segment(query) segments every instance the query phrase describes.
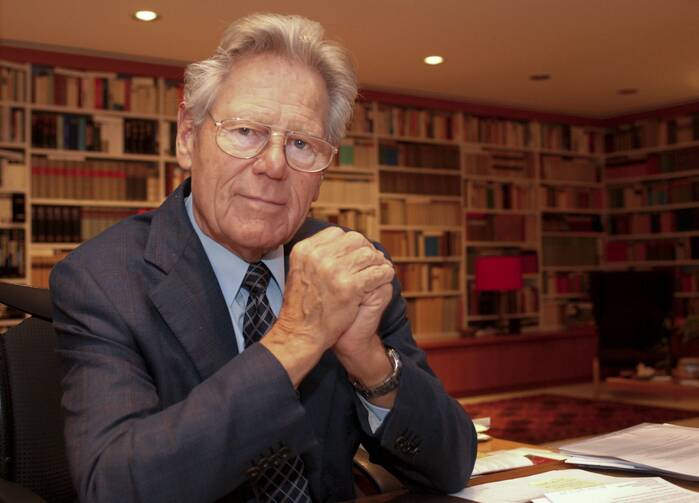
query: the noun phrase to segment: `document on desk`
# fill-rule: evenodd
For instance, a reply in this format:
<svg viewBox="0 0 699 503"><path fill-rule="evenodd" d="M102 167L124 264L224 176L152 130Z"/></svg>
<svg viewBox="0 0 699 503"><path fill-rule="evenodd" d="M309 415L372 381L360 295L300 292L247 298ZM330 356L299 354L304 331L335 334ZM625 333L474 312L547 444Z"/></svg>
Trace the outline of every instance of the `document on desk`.
<svg viewBox="0 0 699 503"><path fill-rule="evenodd" d="M528 502L535 498L543 497L546 492L552 492L587 487L592 487L620 480L615 477L574 469L568 470L555 470L530 476L478 485L466 488L451 495L460 498L483 503L523 503Z"/></svg>
<svg viewBox="0 0 699 503"><path fill-rule="evenodd" d="M565 503L655 503L662 502L683 503L699 503L699 494L677 486L658 477L645 477L643 478L619 479L616 483L605 484L600 486L545 493L545 498L537 499L536 502Z"/></svg>
<svg viewBox="0 0 699 503"><path fill-rule="evenodd" d="M667 424L642 423L636 426L590 439L561 446L559 451L570 456L584 456L597 459L602 464L606 461L621 461L629 463L640 469L656 470L669 475L674 475L691 480L699 480L699 428L684 427Z"/></svg>
<svg viewBox="0 0 699 503"><path fill-rule="evenodd" d="M524 448L496 451L489 453L479 454L476 460L472 476L476 476L496 472L503 471L530 466L553 460L564 460L566 457L544 449Z"/></svg>

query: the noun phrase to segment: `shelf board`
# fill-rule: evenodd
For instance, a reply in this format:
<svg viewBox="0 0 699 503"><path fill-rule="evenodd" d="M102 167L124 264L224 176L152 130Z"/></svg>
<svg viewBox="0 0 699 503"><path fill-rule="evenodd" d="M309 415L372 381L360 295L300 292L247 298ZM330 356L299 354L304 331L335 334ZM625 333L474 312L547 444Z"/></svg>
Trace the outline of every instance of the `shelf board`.
<svg viewBox="0 0 699 503"><path fill-rule="evenodd" d="M379 224L379 230L389 231L393 230L394 231L422 230L433 231L462 231L461 226L438 225L418 224Z"/></svg>
<svg viewBox="0 0 699 503"><path fill-rule="evenodd" d="M463 243L468 247L513 247L529 249L538 249L538 243L534 242L512 241L468 241L468 240Z"/></svg>
<svg viewBox="0 0 699 503"><path fill-rule="evenodd" d="M389 165L379 165L379 172L405 173L416 174L439 175L461 177L460 169L446 169L422 167L395 166Z"/></svg>
<svg viewBox="0 0 699 503"><path fill-rule="evenodd" d="M581 157L585 158L601 160L604 158L604 154L600 153L583 152L563 150L541 148L536 151L544 155L551 155L569 157Z"/></svg>
<svg viewBox="0 0 699 503"><path fill-rule="evenodd" d="M539 275L539 273L526 273L522 274L523 279L538 279ZM473 274L467 274L466 277L467 280L475 280L475 275Z"/></svg>
<svg viewBox="0 0 699 503"><path fill-rule="evenodd" d="M584 214L603 215L605 212L605 210L601 208L560 208L542 207L540 210L541 213L569 214Z"/></svg>
<svg viewBox="0 0 699 503"><path fill-rule="evenodd" d="M606 153L604 156L605 160L611 159L616 157L635 156L640 156L655 153L660 153L668 151L679 150L687 148L698 147L699 145L699 141L692 141L683 143L671 144L662 146L658 146L636 149Z"/></svg>
<svg viewBox="0 0 699 503"><path fill-rule="evenodd" d="M561 272L575 272L592 271L596 271L605 270L607 267L600 265L572 265L568 266L542 266L542 272L548 272L552 273Z"/></svg>
<svg viewBox="0 0 699 503"><path fill-rule="evenodd" d="M29 104L26 102L21 102L9 100L0 100L0 106L4 107L13 108L24 108ZM0 66L4 67L5 65L4 64L0 65Z"/></svg>
<svg viewBox="0 0 699 503"><path fill-rule="evenodd" d="M464 207L463 209L464 213L474 213L497 214L520 215L534 215L538 214L538 211L529 209L509 209L487 208L480 208Z"/></svg>
<svg viewBox="0 0 699 503"><path fill-rule="evenodd" d="M610 241L623 241L664 239L699 236L699 230L695 231L673 232L626 234L610 234L605 238Z"/></svg>
<svg viewBox="0 0 699 503"><path fill-rule="evenodd" d="M577 299L581 298L585 299L589 299L589 294L584 292L577 292L579 293L556 294L543 294L542 297L543 300L558 300Z"/></svg>
<svg viewBox="0 0 699 503"><path fill-rule="evenodd" d="M168 154L163 154L162 157L163 161L167 163L173 163L177 164L178 162L176 156L172 156Z"/></svg>
<svg viewBox="0 0 699 503"><path fill-rule="evenodd" d="M371 204L362 204L347 202L349 203L336 203L314 202L311 208L334 210L357 210L366 212L371 211L376 211L376 206Z"/></svg>
<svg viewBox="0 0 699 503"><path fill-rule="evenodd" d="M562 180L540 179L539 183L546 186L565 187L588 188L602 188L605 184L602 182L572 181L566 180Z"/></svg>
<svg viewBox="0 0 699 503"><path fill-rule="evenodd" d="M646 213L650 212L675 210L682 209L699 208L699 202L688 202L686 203L675 203L656 205L633 208L610 208L606 210L608 214Z"/></svg>
<svg viewBox="0 0 699 503"><path fill-rule="evenodd" d="M70 150L46 148L40 148L32 147L31 153L41 155L63 157L70 160L87 158L125 160L142 161L157 162L161 158L156 154L129 154L131 153L116 154L105 152L101 152L77 150Z"/></svg>
<svg viewBox="0 0 699 503"><path fill-rule="evenodd" d="M562 231L542 231L542 237L571 237L594 238L603 238L607 235L602 232L596 232Z"/></svg>
<svg viewBox="0 0 699 503"><path fill-rule="evenodd" d="M16 142L0 141L0 148L14 149L25 150L26 148L26 143L24 142Z"/></svg>
<svg viewBox="0 0 699 503"><path fill-rule="evenodd" d="M170 118L159 114L146 113L142 113L130 111L111 110L88 108L76 107L59 105L39 104L33 103L29 105L30 110L40 112L53 112L66 114L104 116L111 116L138 119L155 120L166 119Z"/></svg>
<svg viewBox="0 0 699 503"><path fill-rule="evenodd" d="M333 166L328 168L324 173L326 176L330 177L334 175L376 175L376 169L369 167L358 167L345 165L343 166Z"/></svg>
<svg viewBox="0 0 699 503"><path fill-rule="evenodd" d="M52 243L36 242L32 242L30 245L31 251L44 252L56 250L72 250L78 247L81 243L68 242L64 242L58 243L59 242ZM46 256L42 254L41 256Z"/></svg>
<svg viewBox="0 0 699 503"><path fill-rule="evenodd" d="M510 319L533 318L539 318L539 312L533 312L531 313L509 313L504 315L503 319ZM500 319L500 315L467 315L466 317L468 321L481 321L496 320Z"/></svg>
<svg viewBox="0 0 699 503"><path fill-rule="evenodd" d="M422 203L427 204L432 201L437 201L456 202L461 203L461 196L419 194L403 193L382 193L379 193L380 199L401 199L410 202Z"/></svg>
<svg viewBox="0 0 699 503"><path fill-rule="evenodd" d="M523 185L528 186L537 184L537 180L534 178L512 177L505 177L493 175L469 174L464 174L463 177L464 180L468 180L490 182L494 182L509 183L519 185Z"/></svg>
<svg viewBox="0 0 699 503"><path fill-rule="evenodd" d="M377 134L376 138L380 140L386 140L403 142L418 143L428 144L443 145L458 146L459 142L456 140L434 139L428 138L405 136L400 136L385 134Z"/></svg>
<svg viewBox="0 0 699 503"><path fill-rule="evenodd" d="M693 259L681 259L677 260L667 260L635 261L613 262L607 262L603 269L610 270L622 268L654 267L676 267L695 266L699 266L699 259L691 260Z"/></svg>
<svg viewBox="0 0 699 503"><path fill-rule="evenodd" d="M463 295L461 291L445 291L431 292L409 291L404 291L401 295L405 298L414 298L437 297L450 297Z"/></svg>
<svg viewBox="0 0 699 503"><path fill-rule="evenodd" d="M395 263L426 263L461 262L463 258L456 256L447 256L425 257L397 257L395 256L390 259Z"/></svg>
<svg viewBox="0 0 699 503"><path fill-rule="evenodd" d="M497 150L517 152L525 152L532 153L536 151L536 149L532 147L520 146L504 145L492 143L474 142L462 142L462 146L464 147L466 153L487 153L493 150Z"/></svg>
<svg viewBox="0 0 699 503"><path fill-rule="evenodd" d="M608 187L611 186L635 184L639 182L650 181L659 181L671 179L690 177L695 177L699 176L699 170L694 169L692 170L686 170L655 174L629 177L606 179L604 184Z"/></svg>
<svg viewBox="0 0 699 503"><path fill-rule="evenodd" d="M26 229L27 227L27 223L1 222L0 223L0 229Z"/></svg>
<svg viewBox="0 0 699 503"><path fill-rule="evenodd" d="M161 202L149 201L135 201L113 200L99 200L77 199L42 198L32 198L30 201L32 205L74 206L79 206L83 207L87 206L104 207L129 208L155 208L160 206Z"/></svg>

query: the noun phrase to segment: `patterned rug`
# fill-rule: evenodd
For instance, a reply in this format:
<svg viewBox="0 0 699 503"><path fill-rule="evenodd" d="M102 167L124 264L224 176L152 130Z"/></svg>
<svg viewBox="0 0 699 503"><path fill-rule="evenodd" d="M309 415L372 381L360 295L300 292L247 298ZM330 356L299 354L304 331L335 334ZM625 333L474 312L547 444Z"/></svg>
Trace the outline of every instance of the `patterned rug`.
<svg viewBox="0 0 699 503"><path fill-rule="evenodd" d="M578 398L549 394L542 394L529 396L464 405L465 410L474 418L483 417L491 417L491 427L488 433L494 437L534 444L539 444L572 438L605 433L625 428L644 422L654 422L659 423L699 416L699 411L693 411Z"/></svg>

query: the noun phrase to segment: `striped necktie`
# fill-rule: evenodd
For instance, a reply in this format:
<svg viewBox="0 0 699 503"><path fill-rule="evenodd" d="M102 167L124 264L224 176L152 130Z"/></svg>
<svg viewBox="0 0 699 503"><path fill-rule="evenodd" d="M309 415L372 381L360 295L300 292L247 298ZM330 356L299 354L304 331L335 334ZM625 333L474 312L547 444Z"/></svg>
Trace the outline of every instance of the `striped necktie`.
<svg viewBox="0 0 699 503"><path fill-rule="evenodd" d="M308 481L304 473L304 464L299 455L289 459L270 462L267 466L261 467L260 474L253 483L253 489L259 502L289 503L294 502L302 503L311 502ZM267 298L266 291L270 279L271 273L265 264L261 262L250 264L243 282L243 287L247 289L249 294L244 317L243 332L246 347L260 340L274 324L276 318Z"/></svg>

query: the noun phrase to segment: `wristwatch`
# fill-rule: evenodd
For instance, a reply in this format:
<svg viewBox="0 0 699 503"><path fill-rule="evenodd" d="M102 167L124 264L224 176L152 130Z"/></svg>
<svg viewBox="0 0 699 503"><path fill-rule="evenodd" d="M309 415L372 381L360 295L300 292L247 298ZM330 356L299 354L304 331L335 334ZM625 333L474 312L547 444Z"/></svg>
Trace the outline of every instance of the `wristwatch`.
<svg viewBox="0 0 699 503"><path fill-rule="evenodd" d="M386 347L386 353L392 365L392 372L384 381L375 387L368 389L356 379L352 377L350 379L353 386L357 392L361 394L364 398L369 399L379 397L387 394L396 389L399 384L399 379L402 367L402 363L399 354L394 348Z"/></svg>

